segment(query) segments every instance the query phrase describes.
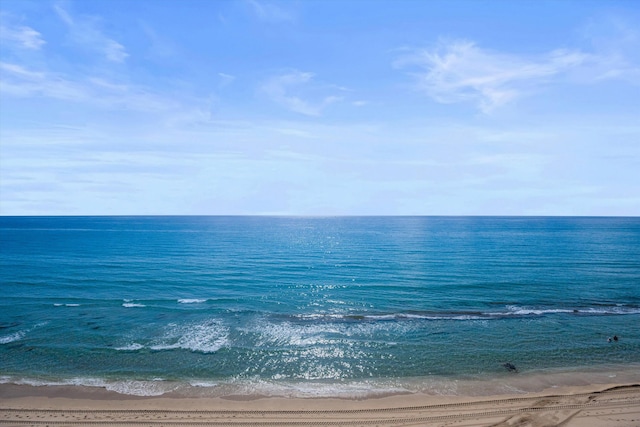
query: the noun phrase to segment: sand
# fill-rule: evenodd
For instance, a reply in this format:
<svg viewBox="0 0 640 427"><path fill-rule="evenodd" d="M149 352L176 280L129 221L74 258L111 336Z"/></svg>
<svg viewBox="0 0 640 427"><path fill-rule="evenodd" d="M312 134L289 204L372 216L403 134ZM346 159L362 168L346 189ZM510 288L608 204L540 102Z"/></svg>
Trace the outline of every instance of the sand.
<svg viewBox="0 0 640 427"><path fill-rule="evenodd" d="M440 426L463 427L476 426L533 427L552 426L575 427L640 427L640 384L613 384L555 388L536 393L475 397L410 394L360 400L317 398L277 398L240 396L223 398L147 397L126 396L95 388L55 386L39 387L5 384L0 384L0 426L74 426L83 425L128 426L385 426Z"/></svg>

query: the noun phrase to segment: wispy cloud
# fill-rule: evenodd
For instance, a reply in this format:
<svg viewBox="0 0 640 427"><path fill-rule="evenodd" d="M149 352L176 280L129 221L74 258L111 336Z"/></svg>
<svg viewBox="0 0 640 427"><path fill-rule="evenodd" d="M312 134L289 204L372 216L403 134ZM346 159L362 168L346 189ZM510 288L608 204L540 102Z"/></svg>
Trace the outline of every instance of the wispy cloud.
<svg viewBox="0 0 640 427"><path fill-rule="evenodd" d="M310 116L319 116L326 107L342 99L342 97L333 95L323 96L314 101L303 99L301 93L310 90L318 89L318 86L310 88L314 75L313 73L295 70L271 78L263 85L262 89L273 101L294 112Z"/></svg>
<svg viewBox="0 0 640 427"><path fill-rule="evenodd" d="M178 51L178 47L170 40L161 35L151 25L144 21L141 21L139 25L148 40L150 44L148 54L149 56L157 58L171 58L175 57Z"/></svg>
<svg viewBox="0 0 640 427"><path fill-rule="evenodd" d="M218 72L218 76L220 79L219 87L225 87L229 85L235 81L236 78L237 77L226 73Z"/></svg>
<svg viewBox="0 0 640 427"><path fill-rule="evenodd" d="M100 28L100 23L99 19L95 17L85 16L74 17L71 13L59 4L55 4L53 7L59 18L66 24L69 29L71 39L76 43L86 49L96 51L110 61L119 63L124 62L129 55L124 46L115 40L105 35Z"/></svg>
<svg viewBox="0 0 640 427"><path fill-rule="evenodd" d="M292 11L272 2L253 0L247 0L247 3L255 15L262 21L271 23L292 22L296 20L296 16Z"/></svg>
<svg viewBox="0 0 640 427"><path fill-rule="evenodd" d="M90 76L79 79L75 79L70 76L59 73L43 70L34 70L18 64L6 62L0 62L0 94L26 98L34 98L41 97L73 102L109 109L123 109L142 112L157 112L181 109L181 103L169 95L156 93L144 87L108 80L104 78Z"/></svg>
<svg viewBox="0 0 640 427"><path fill-rule="evenodd" d="M74 83L60 76L48 72L32 70L18 64L4 62L0 62L0 94L5 95L11 95L19 97L27 97L40 96L64 100L75 101L90 99L89 93L80 85Z"/></svg>
<svg viewBox="0 0 640 427"><path fill-rule="evenodd" d="M434 49L413 49L394 63L395 67L405 69L413 66L414 71L410 72L416 79L416 86L438 102L445 103L470 102L486 113L510 102L519 97L532 88L548 81L554 77L584 63L590 59L590 55L578 51L564 50L556 50L544 55L529 57L494 52L482 49L471 41L441 41Z"/></svg>
<svg viewBox="0 0 640 427"><path fill-rule="evenodd" d="M39 32L30 27L21 25L13 25L2 23L0 23L0 40L3 44L5 43L13 45L23 49L38 50L46 43Z"/></svg>
<svg viewBox="0 0 640 427"><path fill-rule="evenodd" d="M586 74L597 81L614 79L623 80L636 85L640 84L640 34L637 23L629 23L623 17L610 15L597 20L592 20L582 31L582 36L590 43L600 60L591 67Z"/></svg>

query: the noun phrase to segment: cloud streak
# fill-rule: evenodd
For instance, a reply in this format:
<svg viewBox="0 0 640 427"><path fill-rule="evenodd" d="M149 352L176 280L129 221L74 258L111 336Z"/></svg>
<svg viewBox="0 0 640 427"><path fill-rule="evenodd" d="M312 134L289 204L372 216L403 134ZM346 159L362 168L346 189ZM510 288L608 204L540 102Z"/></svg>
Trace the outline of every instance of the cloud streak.
<svg viewBox="0 0 640 427"><path fill-rule="evenodd" d="M38 70L33 70L18 64L6 62L0 62L0 95L27 98L35 98L42 97L78 103L106 109L118 110L122 109L141 112L158 112L179 110L183 107L180 102L170 96L153 92L143 87L110 81L103 78L90 76L80 79L75 79L70 76L54 72Z"/></svg>
<svg viewBox="0 0 640 427"><path fill-rule="evenodd" d="M295 15L289 10L275 4L262 1L252 0L247 0L247 2L250 6L253 12L262 22L275 23L292 22L296 20Z"/></svg>
<svg viewBox="0 0 640 427"><path fill-rule="evenodd" d="M531 58L494 52L482 49L472 42L457 40L447 42L441 41L434 49L414 49L396 61L394 66L401 69L414 68L410 73L416 80L416 87L438 102L448 103L470 102L486 114L518 98L528 91L590 60L590 55L578 51L556 50L544 55Z"/></svg>
<svg viewBox="0 0 640 427"><path fill-rule="evenodd" d="M291 111L308 116L320 116L324 109L330 105L342 99L343 98L334 95L324 96L319 100L311 101L302 98L302 93L309 89L312 85L313 73L305 72L295 70L288 73L272 77L263 85L262 90L265 93L275 102ZM317 86L311 88L316 90Z"/></svg>
<svg viewBox="0 0 640 427"><path fill-rule="evenodd" d="M8 43L23 49L34 50L38 50L46 43L43 39L41 33L28 26L22 26L20 25L16 26L0 24L0 40L4 43Z"/></svg>
<svg viewBox="0 0 640 427"><path fill-rule="evenodd" d="M59 3L53 6L57 15L67 26L70 32L70 36L73 41L80 46L86 49L98 52L108 60L112 62L120 63L124 62L129 55L124 46L115 40L108 37L102 32L97 18L84 16L74 17L65 9Z"/></svg>

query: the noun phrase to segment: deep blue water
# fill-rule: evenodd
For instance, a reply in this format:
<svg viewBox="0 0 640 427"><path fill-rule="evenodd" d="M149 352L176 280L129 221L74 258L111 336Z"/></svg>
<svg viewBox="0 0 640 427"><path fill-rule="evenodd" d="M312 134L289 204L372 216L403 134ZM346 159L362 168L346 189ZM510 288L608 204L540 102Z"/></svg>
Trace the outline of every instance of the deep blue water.
<svg viewBox="0 0 640 427"><path fill-rule="evenodd" d="M501 364L510 361L523 372L640 364L640 218L405 217L344 217L322 218L267 217L0 217L0 382L41 384L94 384L136 394L156 394L189 384L218 394L294 388L321 390L353 389L378 391L407 389L407 385L445 379L490 378L510 375ZM617 343L606 342L614 333L621 338Z"/></svg>

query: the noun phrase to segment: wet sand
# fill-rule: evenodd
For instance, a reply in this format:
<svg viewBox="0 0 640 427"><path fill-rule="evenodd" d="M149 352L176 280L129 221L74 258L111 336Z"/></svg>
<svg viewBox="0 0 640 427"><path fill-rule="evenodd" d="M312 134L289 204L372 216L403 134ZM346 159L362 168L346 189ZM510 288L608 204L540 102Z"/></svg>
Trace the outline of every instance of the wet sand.
<svg viewBox="0 0 640 427"><path fill-rule="evenodd" d="M575 427L640 427L640 384L611 384L555 388L535 393L475 397L455 396L438 396L419 394L399 395L359 400L319 398L273 398L257 396L238 396L222 398L151 397L126 396L100 389L72 386L57 386L37 387L7 384L0 384L0 426L104 425L113 426L298 426L449 426L468 427L472 426L535 427L552 426Z"/></svg>

